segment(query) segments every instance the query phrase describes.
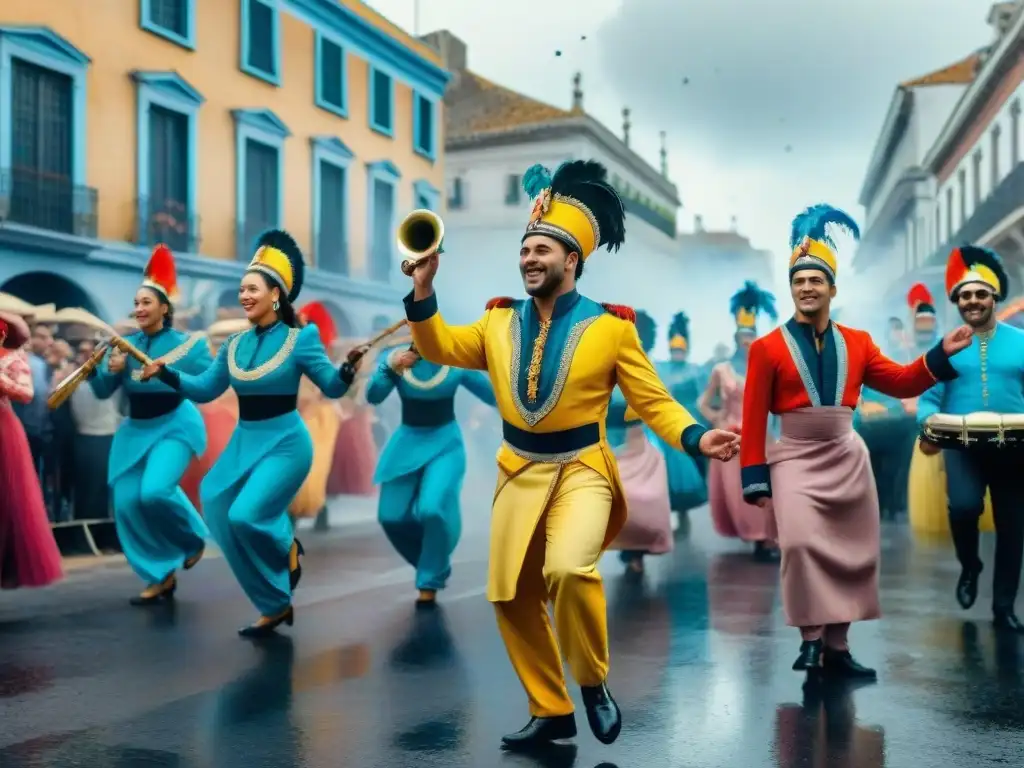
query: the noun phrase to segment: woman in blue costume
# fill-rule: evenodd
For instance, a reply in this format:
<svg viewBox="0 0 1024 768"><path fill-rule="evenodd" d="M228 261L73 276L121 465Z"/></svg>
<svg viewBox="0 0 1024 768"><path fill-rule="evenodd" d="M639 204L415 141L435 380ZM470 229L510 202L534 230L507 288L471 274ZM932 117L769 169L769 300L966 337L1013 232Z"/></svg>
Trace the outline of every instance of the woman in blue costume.
<svg viewBox="0 0 1024 768"><path fill-rule="evenodd" d="M201 558L209 532L204 521L178 484L193 458L206 451L206 429L198 409L160 381L142 381L140 364L114 351L89 381L95 395L104 400L121 388L127 396L130 413L115 434L111 448L108 475L118 536L129 565L148 586L130 602L138 606L151 605L171 599L177 587L176 570L192 568ZM209 347L202 334L191 335L174 329L172 302L176 294L176 270L172 252L162 244L155 248L133 302L139 330L125 338L148 356L179 367L182 371L197 373L206 369L211 361Z"/></svg>
<svg viewBox="0 0 1024 768"><path fill-rule="evenodd" d="M689 320L685 313L679 312L673 317L669 332L670 361L656 364L656 370L672 396L696 418L699 413L698 402L706 383L706 375L701 366L688 362ZM674 449L649 430L649 437L661 450L667 463L671 509L681 515L707 502L706 462Z"/></svg>
<svg viewBox="0 0 1024 768"><path fill-rule="evenodd" d="M329 360L314 324L299 329L293 304L302 286L305 262L297 245L287 233L274 230L260 236L255 254L240 283L240 303L253 327L228 339L207 371L195 376L157 361L144 369L144 378L156 377L194 402L208 403L232 387L238 395L239 422L228 444L201 484L201 501L211 532L245 593L262 615L256 622L239 630L240 636L259 637L270 635L282 624L293 624L292 593L301 575L302 546L295 538L288 508L310 470L313 456L312 440L296 409L300 378L305 374L327 397L338 398L346 393L358 367L345 362L339 369Z"/></svg>
<svg viewBox="0 0 1024 768"><path fill-rule="evenodd" d="M379 458L373 482L380 486L378 518L387 536L399 554L416 569L417 605L427 607L435 604L437 590L443 589L451 571L451 557L461 534L460 495L466 468L466 453L454 406L455 394L461 385L486 404L496 405L489 379L481 372L441 366L422 359L413 346L403 349L393 348L369 380L365 397L370 405L379 405L395 390L401 401L402 423L389 439Z"/></svg>

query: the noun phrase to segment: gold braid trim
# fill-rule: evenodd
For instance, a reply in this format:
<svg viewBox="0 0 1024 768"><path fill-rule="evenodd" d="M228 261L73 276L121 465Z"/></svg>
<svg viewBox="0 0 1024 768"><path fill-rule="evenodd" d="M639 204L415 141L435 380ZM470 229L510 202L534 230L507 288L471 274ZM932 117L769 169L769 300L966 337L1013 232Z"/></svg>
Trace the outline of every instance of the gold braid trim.
<svg viewBox="0 0 1024 768"><path fill-rule="evenodd" d="M544 349L551 324L551 319L540 321L539 333L534 343L528 371L527 384L527 394L530 402L536 402L538 397L539 379Z"/></svg>

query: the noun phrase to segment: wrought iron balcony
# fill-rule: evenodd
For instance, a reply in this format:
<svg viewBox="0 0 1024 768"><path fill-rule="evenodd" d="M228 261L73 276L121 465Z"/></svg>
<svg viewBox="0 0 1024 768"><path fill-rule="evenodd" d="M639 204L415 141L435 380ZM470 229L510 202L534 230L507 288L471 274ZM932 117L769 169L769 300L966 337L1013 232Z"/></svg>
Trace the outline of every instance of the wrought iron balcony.
<svg viewBox="0 0 1024 768"><path fill-rule="evenodd" d="M637 217L672 238L676 238L676 222L674 216L669 215L661 210L645 203L636 197L624 196L623 201L624 208L628 215Z"/></svg>
<svg viewBox="0 0 1024 768"><path fill-rule="evenodd" d="M136 240L141 245L152 246L162 242L174 251L184 253L198 253L200 249L200 217L188 209L184 203L175 200L146 197L139 197L136 204L137 218Z"/></svg>
<svg viewBox="0 0 1024 768"><path fill-rule="evenodd" d="M0 169L0 223L7 222L88 238L95 238L97 234L97 215L98 193L94 188L73 184L71 179L66 176L49 173L33 168L16 167L7 169Z"/></svg>

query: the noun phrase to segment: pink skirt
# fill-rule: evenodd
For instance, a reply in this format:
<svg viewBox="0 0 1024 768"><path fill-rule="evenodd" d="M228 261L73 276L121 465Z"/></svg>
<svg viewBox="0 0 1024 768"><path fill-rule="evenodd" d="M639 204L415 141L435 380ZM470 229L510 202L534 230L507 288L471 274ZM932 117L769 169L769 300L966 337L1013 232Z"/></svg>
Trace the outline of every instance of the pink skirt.
<svg viewBox="0 0 1024 768"><path fill-rule="evenodd" d="M782 437L768 451L775 518L782 557L781 574L783 605L788 625L801 627L844 623L879 618L878 570L880 546L880 517L878 499L866 444L852 428L853 410L845 407L815 407L782 414Z"/></svg>
<svg viewBox="0 0 1024 768"><path fill-rule="evenodd" d="M651 554L663 554L673 551L674 541L671 525L671 510L666 462L660 450L647 439L641 428L632 428L628 437L626 445L615 453L628 509L628 517L621 531L608 549L618 551L638 550Z"/></svg>
<svg viewBox="0 0 1024 768"><path fill-rule="evenodd" d="M769 509L764 509L743 500L740 461L734 460L729 462L711 461L708 471L708 492L711 517L714 528L719 535L729 538L738 538L746 542L772 541L776 535L773 515Z"/></svg>
<svg viewBox="0 0 1024 768"><path fill-rule="evenodd" d="M375 491L373 479L377 456L376 445L374 441L370 410L361 407L354 416L342 422L335 443L332 463L327 485L327 496L346 495L372 496Z"/></svg>
<svg viewBox="0 0 1024 768"><path fill-rule="evenodd" d="M61 557L50 527L40 486L24 429L5 399L0 405L0 587L7 589L22 587L42 587L59 580L63 575Z"/></svg>

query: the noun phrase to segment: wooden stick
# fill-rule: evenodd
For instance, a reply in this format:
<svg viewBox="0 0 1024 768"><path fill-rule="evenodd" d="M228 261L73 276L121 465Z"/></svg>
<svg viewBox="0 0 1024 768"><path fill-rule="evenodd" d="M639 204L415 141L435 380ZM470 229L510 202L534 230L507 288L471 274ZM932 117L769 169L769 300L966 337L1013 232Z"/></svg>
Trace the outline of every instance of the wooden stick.
<svg viewBox="0 0 1024 768"><path fill-rule="evenodd" d="M348 362L353 365L371 348L389 336L393 334L408 324L407 318L402 320L390 326L379 333L372 338L366 343L350 351L347 356Z"/></svg>

